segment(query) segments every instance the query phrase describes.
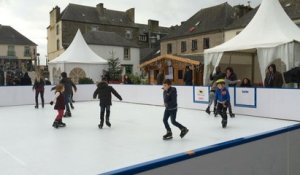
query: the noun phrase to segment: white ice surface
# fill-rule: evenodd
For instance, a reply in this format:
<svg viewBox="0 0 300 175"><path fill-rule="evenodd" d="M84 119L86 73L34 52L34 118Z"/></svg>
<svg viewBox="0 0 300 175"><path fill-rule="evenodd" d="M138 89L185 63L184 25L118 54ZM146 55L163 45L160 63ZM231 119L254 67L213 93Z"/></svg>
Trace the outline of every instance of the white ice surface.
<svg viewBox="0 0 300 175"><path fill-rule="evenodd" d="M99 102L93 101L94 102L75 103L75 110L72 110L73 118L64 118L64 122L68 125L66 128L55 129L51 126L56 114L52 106L47 105L44 109L35 109L31 106L8 107L0 108L0 174L7 175L82 175L97 174L178 153L242 137L248 136L294 124L295 122L260 118L245 116L237 116L233 119L229 119L228 128L222 130L220 117L216 118L201 111L183 109L179 109L177 119L191 130L184 139L180 139L179 132L177 128L172 127L174 136L173 141L162 141L162 135L166 133L161 119L165 108L153 106L130 104L115 102L112 107L111 118L112 128L108 129L106 126L103 130L98 129L99 117Z"/></svg>

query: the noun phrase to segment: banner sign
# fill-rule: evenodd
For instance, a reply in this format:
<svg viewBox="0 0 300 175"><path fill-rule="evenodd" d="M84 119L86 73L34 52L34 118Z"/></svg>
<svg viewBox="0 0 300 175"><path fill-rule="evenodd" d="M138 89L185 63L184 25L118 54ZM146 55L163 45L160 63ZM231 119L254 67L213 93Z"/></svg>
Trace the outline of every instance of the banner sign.
<svg viewBox="0 0 300 175"><path fill-rule="evenodd" d="M194 86L193 91L193 96L194 100L193 98L194 103L208 103L209 101L209 96L210 88L208 87L202 87Z"/></svg>
<svg viewBox="0 0 300 175"><path fill-rule="evenodd" d="M256 88L248 88L236 87L234 90L234 105L240 107L256 108L257 102L256 92Z"/></svg>

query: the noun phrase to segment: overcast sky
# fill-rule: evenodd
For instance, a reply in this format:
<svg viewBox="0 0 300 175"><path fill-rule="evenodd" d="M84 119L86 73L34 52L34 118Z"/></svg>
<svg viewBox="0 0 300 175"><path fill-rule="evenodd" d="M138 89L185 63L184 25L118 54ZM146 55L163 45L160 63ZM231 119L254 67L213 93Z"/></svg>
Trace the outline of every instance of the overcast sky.
<svg viewBox="0 0 300 175"><path fill-rule="evenodd" d="M69 3L81 4L95 7L99 3L104 3L104 7L110 9L124 11L130 8L135 8L135 19L137 23L147 23L148 19L152 19L159 20L161 26L165 26L167 27L178 24L182 21L185 21L201 9L227 2L232 5L243 4L247 4L248 0L170 0L25 0L0 0L0 24L5 25L10 25L38 45L38 52L41 56L41 63L44 63L44 60L47 53L47 31L46 29L49 24L49 13L51 9L57 5L61 8L61 12ZM255 7L261 3L261 0L251 0L251 7Z"/></svg>

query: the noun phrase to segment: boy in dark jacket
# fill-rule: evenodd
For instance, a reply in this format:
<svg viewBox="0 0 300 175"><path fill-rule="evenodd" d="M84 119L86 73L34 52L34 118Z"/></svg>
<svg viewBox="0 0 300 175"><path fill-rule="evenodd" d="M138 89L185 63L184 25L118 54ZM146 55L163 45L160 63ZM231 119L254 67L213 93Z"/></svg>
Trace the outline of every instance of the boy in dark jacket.
<svg viewBox="0 0 300 175"><path fill-rule="evenodd" d="M111 124L109 120L110 116L110 107L112 104L112 95L110 94L114 94L121 102L122 100L122 98L113 87L108 85L107 81L104 77L102 81L103 82L98 83L97 88L94 93L92 98L96 99L97 95L100 100L100 106L101 110L100 115L100 123L98 126L101 130L103 127L104 119L105 109L106 111L106 125L111 128Z"/></svg>
<svg viewBox="0 0 300 175"><path fill-rule="evenodd" d="M216 82L217 84L217 88L215 96L215 100L217 101L217 113L221 115L222 119L222 127L225 128L227 127L227 109L230 103L230 96L229 92L225 86L225 80L223 79L221 79Z"/></svg>
<svg viewBox="0 0 300 175"><path fill-rule="evenodd" d="M187 134L189 130L187 128L176 121L177 107L177 92L176 88L171 86L171 80L168 79L164 81L163 87L164 93L163 91L164 104L166 108L165 109L163 121L167 132L163 137L163 140L168 140L173 138L171 129L168 123L168 120L171 116L171 121L174 126L178 127L181 131L180 137L182 138Z"/></svg>

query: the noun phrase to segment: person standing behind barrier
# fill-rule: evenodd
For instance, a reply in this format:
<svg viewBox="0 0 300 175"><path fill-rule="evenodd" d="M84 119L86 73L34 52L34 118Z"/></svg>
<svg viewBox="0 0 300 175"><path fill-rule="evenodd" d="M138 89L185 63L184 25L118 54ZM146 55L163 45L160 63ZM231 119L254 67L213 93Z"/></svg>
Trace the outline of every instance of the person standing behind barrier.
<svg viewBox="0 0 300 175"><path fill-rule="evenodd" d="M44 108L44 89L45 83L44 81L38 73L37 76L34 82L33 88L31 89L35 90L35 105L36 103L35 108L37 109L39 108L38 97L40 93L40 95L42 104L42 108Z"/></svg>
<svg viewBox="0 0 300 175"><path fill-rule="evenodd" d="M31 79L28 74L27 71L21 79L20 85L21 84L23 86L33 85L32 84L32 83Z"/></svg>
<svg viewBox="0 0 300 175"><path fill-rule="evenodd" d="M184 79L185 85L193 85L193 73L189 66L186 66L186 71L184 75Z"/></svg>
<svg viewBox="0 0 300 175"><path fill-rule="evenodd" d="M244 78L241 83L240 87L252 87L252 85L250 79L246 78Z"/></svg>
<svg viewBox="0 0 300 175"><path fill-rule="evenodd" d="M268 68L265 80L264 81L264 86L268 88L282 88L283 84L283 78L281 73L276 70L276 66L275 64L271 64Z"/></svg>
<svg viewBox="0 0 300 175"><path fill-rule="evenodd" d="M221 79L216 81L217 87L216 94L215 98L217 102L217 113L221 115L222 119L222 127L225 128L227 127L227 107L229 106L230 102L230 95L228 90L225 86L225 82L224 79Z"/></svg>
<svg viewBox="0 0 300 175"><path fill-rule="evenodd" d="M168 122L169 118L171 118L171 122L174 126L178 127L181 131L180 136L182 138L187 134L189 130L187 128L176 121L177 109L177 92L176 88L171 86L172 84L171 80L168 79L164 81L163 86L163 90L164 90L163 94L165 109L163 120L164 125L167 131L167 133L163 136L163 140L168 140L173 138L172 136L172 132Z"/></svg>
<svg viewBox="0 0 300 175"><path fill-rule="evenodd" d="M234 72L233 68L229 67L227 67L226 70L226 75L224 80L225 82L225 87L236 87L237 83L241 81L239 80L238 80L237 76ZM229 100L228 105L229 113L231 118L235 117L235 115L232 111L232 106Z"/></svg>
<svg viewBox="0 0 300 175"><path fill-rule="evenodd" d="M159 73L158 72L156 79L157 77L157 85L162 85L164 80L164 75L162 70L160 70Z"/></svg>

